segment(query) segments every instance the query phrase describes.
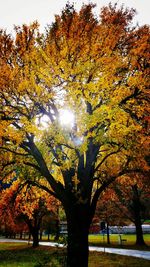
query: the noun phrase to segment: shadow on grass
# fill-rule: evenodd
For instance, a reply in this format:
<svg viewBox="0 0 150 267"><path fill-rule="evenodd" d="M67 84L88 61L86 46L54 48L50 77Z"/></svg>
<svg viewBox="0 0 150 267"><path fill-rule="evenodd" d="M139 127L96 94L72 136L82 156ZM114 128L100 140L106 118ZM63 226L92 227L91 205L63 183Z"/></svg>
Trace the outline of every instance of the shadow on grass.
<svg viewBox="0 0 150 267"><path fill-rule="evenodd" d="M43 247L34 248L30 247L26 248L19 248L15 249L14 247L12 248L0 251L0 267L11 267L39 267L65 267L65 262L66 258L65 256L65 252L57 249L43 249Z"/></svg>
<svg viewBox="0 0 150 267"><path fill-rule="evenodd" d="M66 250L63 248L56 248L41 246L37 248L28 247L27 245L19 245L5 243L0 245L0 267L66 267ZM89 267L101 267L99 266L108 267L149 267L150 261L138 258L131 257L105 253L91 252L89 259Z"/></svg>
<svg viewBox="0 0 150 267"><path fill-rule="evenodd" d="M101 267L99 266L106 267L149 267L150 262L147 260L126 256L118 255L114 254L100 253L95 252L91 254L90 253L89 262L89 267Z"/></svg>

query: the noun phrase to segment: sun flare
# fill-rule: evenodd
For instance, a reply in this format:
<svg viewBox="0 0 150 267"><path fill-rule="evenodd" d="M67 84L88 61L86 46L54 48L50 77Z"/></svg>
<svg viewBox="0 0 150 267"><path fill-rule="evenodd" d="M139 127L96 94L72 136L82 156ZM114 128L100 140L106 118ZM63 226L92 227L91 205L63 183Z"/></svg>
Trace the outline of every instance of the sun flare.
<svg viewBox="0 0 150 267"><path fill-rule="evenodd" d="M74 115L70 110L64 109L66 110L62 110L60 111L59 120L62 126L73 126L74 122Z"/></svg>

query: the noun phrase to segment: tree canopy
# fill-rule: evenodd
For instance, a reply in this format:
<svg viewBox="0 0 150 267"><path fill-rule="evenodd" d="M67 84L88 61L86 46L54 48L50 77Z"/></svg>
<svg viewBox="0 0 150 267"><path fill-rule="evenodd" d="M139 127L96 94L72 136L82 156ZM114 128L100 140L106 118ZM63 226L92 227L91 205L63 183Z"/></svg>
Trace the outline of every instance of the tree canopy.
<svg viewBox="0 0 150 267"><path fill-rule="evenodd" d="M30 179L40 185L45 178L50 187L48 191L62 202L66 213L68 225L68 239L70 258L67 266L77 266L76 258L85 258L88 250L79 242L78 253L72 243L78 241L73 235L82 230L86 237L83 242L87 244L87 235L89 227L95 211L97 201L100 194L106 188L118 177L133 171L148 171L148 145L149 101L149 54L150 48L149 39L149 26L133 27L131 23L135 13L134 9L117 8L117 5L102 8L99 19L95 17L92 10L94 4L84 5L78 13L71 4L67 4L61 15L55 16L55 22L47 28L45 34L40 34L37 23L16 27L16 35L14 40L2 30L0 34L0 63L2 72L0 77L1 95L1 136L4 161L2 167L4 172L21 168L25 164L31 173L36 172L36 179ZM74 120L69 124L60 123L62 110L69 110L74 116ZM81 260L82 266L87 266L85 262ZM79 219L75 226L75 220L78 216ZM84 255L79 255L79 249Z"/></svg>

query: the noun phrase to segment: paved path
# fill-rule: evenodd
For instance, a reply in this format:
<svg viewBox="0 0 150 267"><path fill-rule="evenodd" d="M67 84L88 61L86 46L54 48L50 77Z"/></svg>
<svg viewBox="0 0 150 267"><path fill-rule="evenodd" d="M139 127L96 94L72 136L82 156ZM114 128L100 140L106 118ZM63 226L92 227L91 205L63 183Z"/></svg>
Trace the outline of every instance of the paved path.
<svg viewBox="0 0 150 267"><path fill-rule="evenodd" d="M105 249L101 247L97 247L91 246L89 247L90 251L101 251L105 252L104 251L108 253L112 253L121 255L130 256L142 258L149 260L150 260L150 251L146 251L136 250L128 249L112 248L105 248Z"/></svg>
<svg viewBox="0 0 150 267"><path fill-rule="evenodd" d="M129 249L111 248L106 248L93 246L89 246L89 250L92 251L103 252L116 254L128 256L131 256L145 259L150 260L150 251L133 250ZM64 245L53 242L48 242L42 241L44 242L39 242L40 245L56 247L64 247L62 246ZM0 242L24 242L28 243L29 242L24 240L6 239L0 239Z"/></svg>

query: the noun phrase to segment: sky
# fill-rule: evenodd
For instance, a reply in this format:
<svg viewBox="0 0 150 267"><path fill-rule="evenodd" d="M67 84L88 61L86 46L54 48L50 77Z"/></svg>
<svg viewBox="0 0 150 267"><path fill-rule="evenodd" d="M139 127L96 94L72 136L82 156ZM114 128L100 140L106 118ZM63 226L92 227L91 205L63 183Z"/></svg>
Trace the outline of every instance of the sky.
<svg viewBox="0 0 150 267"><path fill-rule="evenodd" d="M7 30L7 33L13 33L14 24L15 25L29 24L36 20L39 22L42 33L47 24L51 24L54 20L54 14L60 14L63 7L65 7L67 0L0 0L0 28ZM136 9L138 13L134 21L139 23L139 25L150 24L150 0L111 0L112 4L113 3L118 2L118 4L124 3L125 7L132 7ZM110 0L91 0L91 2L98 4L94 11L97 15L101 7L108 4ZM75 3L75 7L78 11L83 3L89 3L89 0L70 0L70 3Z"/></svg>

